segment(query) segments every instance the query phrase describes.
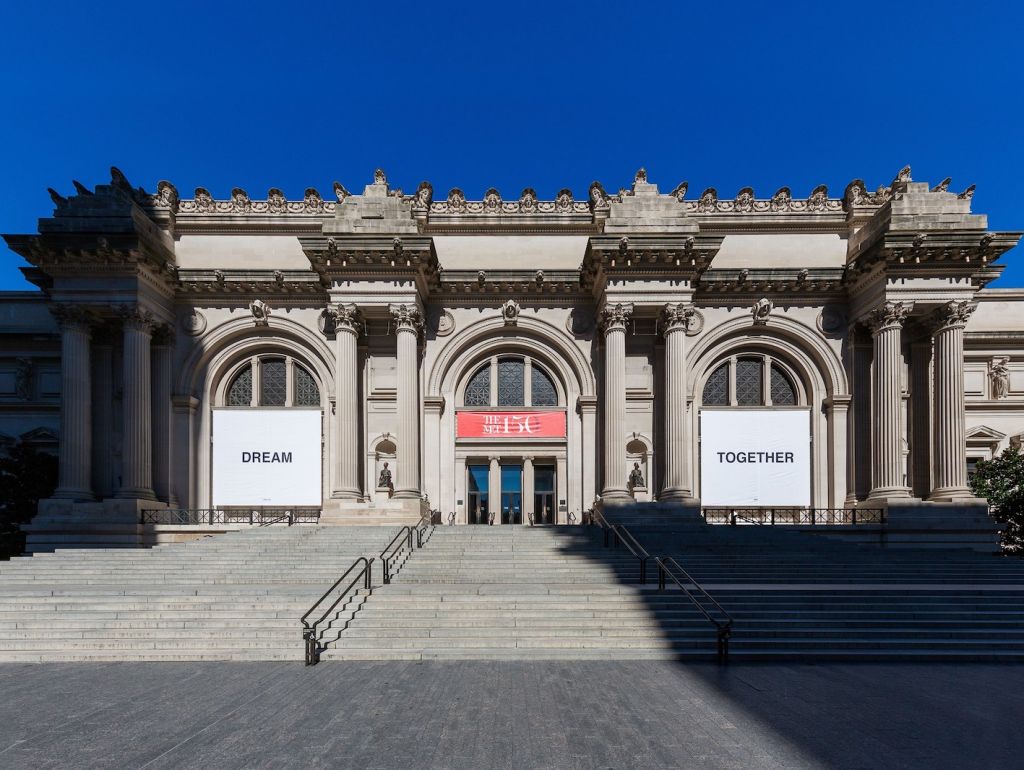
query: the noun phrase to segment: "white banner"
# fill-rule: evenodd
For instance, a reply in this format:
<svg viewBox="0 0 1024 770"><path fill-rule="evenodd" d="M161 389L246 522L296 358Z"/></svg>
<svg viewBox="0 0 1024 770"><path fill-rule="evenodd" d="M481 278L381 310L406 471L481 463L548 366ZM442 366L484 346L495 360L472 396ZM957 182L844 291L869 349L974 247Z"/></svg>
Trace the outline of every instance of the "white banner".
<svg viewBox="0 0 1024 770"><path fill-rule="evenodd" d="M321 411L300 409L218 409L213 411L213 506L299 506L320 507L322 503L321 470Z"/></svg>
<svg viewBox="0 0 1024 770"><path fill-rule="evenodd" d="M810 506L810 431L809 412L805 410L702 410L700 415L701 501L704 506L782 506L805 507Z"/></svg>

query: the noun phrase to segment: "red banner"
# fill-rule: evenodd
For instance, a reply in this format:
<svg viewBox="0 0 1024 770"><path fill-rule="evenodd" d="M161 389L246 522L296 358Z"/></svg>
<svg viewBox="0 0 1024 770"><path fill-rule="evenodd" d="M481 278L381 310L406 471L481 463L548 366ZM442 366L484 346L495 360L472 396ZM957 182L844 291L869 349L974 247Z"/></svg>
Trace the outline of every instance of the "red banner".
<svg viewBox="0 0 1024 770"><path fill-rule="evenodd" d="M541 412L475 412L459 411L457 415L457 438L564 438L566 434L566 415L563 411Z"/></svg>

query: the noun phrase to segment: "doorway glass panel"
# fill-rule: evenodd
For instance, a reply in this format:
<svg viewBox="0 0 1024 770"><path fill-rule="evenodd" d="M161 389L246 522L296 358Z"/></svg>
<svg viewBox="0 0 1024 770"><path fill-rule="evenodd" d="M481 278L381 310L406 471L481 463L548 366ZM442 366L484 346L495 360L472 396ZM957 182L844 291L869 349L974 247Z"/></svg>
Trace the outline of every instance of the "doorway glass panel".
<svg viewBox="0 0 1024 770"><path fill-rule="evenodd" d="M468 465L467 520L468 524L488 524L489 479L489 465Z"/></svg>
<svg viewBox="0 0 1024 770"><path fill-rule="evenodd" d="M501 483L501 519L503 524L522 524L522 464L502 464L500 469Z"/></svg>
<svg viewBox="0 0 1024 770"><path fill-rule="evenodd" d="M536 465L534 469L534 514L536 522L544 524L554 524L556 520L555 495L555 467L551 465Z"/></svg>

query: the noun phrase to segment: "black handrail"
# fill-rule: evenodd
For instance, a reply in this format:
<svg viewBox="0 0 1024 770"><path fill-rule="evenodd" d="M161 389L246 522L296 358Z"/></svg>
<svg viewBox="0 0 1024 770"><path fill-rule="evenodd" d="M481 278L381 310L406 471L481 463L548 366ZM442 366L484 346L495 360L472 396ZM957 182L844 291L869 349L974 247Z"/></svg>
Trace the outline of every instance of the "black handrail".
<svg viewBox="0 0 1024 770"><path fill-rule="evenodd" d="M717 637L717 654L719 663L728 663L728 642L732 632L733 618L672 556L667 557L655 557L655 561L659 567L659 591L665 591L666 575L683 591L693 604L697 607L707 620L716 627ZM672 568L676 569L693 588L700 599L672 572ZM722 618L716 618L709 613L702 600L709 602Z"/></svg>
<svg viewBox="0 0 1024 770"><path fill-rule="evenodd" d="M434 514L440 515L440 511L432 511L427 514L422 514L420 522L415 528L417 548L422 549L427 539L429 539L428 530L431 535L434 529Z"/></svg>
<svg viewBox="0 0 1024 770"><path fill-rule="evenodd" d="M646 550L625 526L621 525L613 525L612 529L615 533L616 537L616 545L621 541L626 547L639 561L640 583L646 585L647 562L651 557Z"/></svg>
<svg viewBox="0 0 1024 770"><path fill-rule="evenodd" d="M813 508L791 507L710 507L702 509L701 513L706 523L736 525L740 522L757 525L800 526L847 526L880 525L885 523L885 509L863 508Z"/></svg>
<svg viewBox="0 0 1024 770"><path fill-rule="evenodd" d="M373 558L359 557L312 606L300 619L303 627L303 636L305 647L305 666L316 665L320 659L320 653L324 650L318 645L317 630L319 623L326 619L361 577L364 579L364 589L372 594L372 568ZM361 567L349 584L339 593L337 598L319 618L311 623L307 623L307 619L317 608L357 567Z"/></svg>
<svg viewBox="0 0 1024 770"><path fill-rule="evenodd" d="M406 546L411 551L413 547L413 535L412 528L407 525L401 528L380 554L380 558L383 566L383 580L384 584L390 584L392 575L392 563ZM404 543L398 543L404 534Z"/></svg>

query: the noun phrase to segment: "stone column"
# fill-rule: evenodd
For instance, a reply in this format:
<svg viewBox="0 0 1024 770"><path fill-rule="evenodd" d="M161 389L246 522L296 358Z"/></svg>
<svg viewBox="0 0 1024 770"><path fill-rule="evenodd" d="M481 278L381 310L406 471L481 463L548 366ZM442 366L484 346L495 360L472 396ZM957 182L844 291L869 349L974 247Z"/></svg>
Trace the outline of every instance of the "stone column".
<svg viewBox="0 0 1024 770"><path fill-rule="evenodd" d="M164 326L159 331L153 342L152 369L152 441L153 491L158 499L176 508L177 504L172 489L171 463L173 458L172 409L171 397L173 372L172 367L172 356L175 343L174 332Z"/></svg>
<svg viewBox="0 0 1024 770"><path fill-rule="evenodd" d="M580 501L581 508L577 512L578 521L582 519L582 512L592 508L596 495L597 451L596 433L597 398L593 396L580 396L578 400L578 407L581 418L582 466L582 497ZM565 489L567 502L572 500L567 489L559 487ZM560 478L558 482L561 486L563 482Z"/></svg>
<svg viewBox="0 0 1024 770"><path fill-rule="evenodd" d="M422 315L415 306L399 305L391 307L391 313L396 326L397 344L397 404L398 410L398 480L394 498L420 499L419 413L418 366L418 339L422 324Z"/></svg>
<svg viewBox="0 0 1024 770"><path fill-rule="evenodd" d="M151 336L154 323L151 314L135 306L122 309L123 329L123 411L122 484L116 495L117 498L155 500L152 486L152 433L151 384Z"/></svg>
<svg viewBox="0 0 1024 770"><path fill-rule="evenodd" d="M665 415L665 428L664 441L665 451L664 468L665 479L659 501L693 502L692 489L689 478L688 451L686 337L686 330L694 311L692 306L680 303L666 305L662 314L662 326L665 339L665 369L664 373L665 391L664 411Z"/></svg>
<svg viewBox="0 0 1024 770"><path fill-rule="evenodd" d="M98 339L94 332L91 355L92 377L92 467L93 491L97 498L102 499L113 495L113 444L112 440L113 426L113 351L111 341L104 336Z"/></svg>
<svg viewBox="0 0 1024 770"><path fill-rule="evenodd" d="M875 500L888 499L910 499L910 492L903 479L901 372L901 330L912 307L906 303L885 302L883 306L871 312L868 322L872 330L874 357L872 375L872 489L868 497Z"/></svg>
<svg viewBox="0 0 1024 770"><path fill-rule="evenodd" d="M627 491L623 460L626 425L625 348L626 325L632 313L632 305L616 304L607 306L602 310L600 320L603 328L605 344L604 411L604 482L602 497L605 502L628 501L632 498Z"/></svg>
<svg viewBox="0 0 1024 770"><path fill-rule="evenodd" d="M493 514L493 520L495 525L499 525L502 523L501 510L501 484L500 461L499 456L489 456L489 463L488 488L488 515Z"/></svg>
<svg viewBox="0 0 1024 770"><path fill-rule="evenodd" d="M358 364L358 340L361 324L356 305L339 305L330 310L335 326L336 356L336 368L335 372L336 390L334 433L335 467L335 485L332 497L358 500L361 496L358 471L362 443L359 429ZM400 407L402 397L401 388L398 395Z"/></svg>
<svg viewBox="0 0 1024 770"><path fill-rule="evenodd" d="M934 343L935 447L934 455L935 485L929 497L930 501L949 501L974 498L967 484L966 461L964 369L964 330L968 320L978 305L968 301L952 301L937 310L931 317Z"/></svg>
<svg viewBox="0 0 1024 770"><path fill-rule="evenodd" d="M91 482L92 424L90 347L92 317L84 307L70 305L58 305L51 309L60 326L62 336L61 359L61 430L59 444L59 481L53 497L74 500L93 500Z"/></svg>

